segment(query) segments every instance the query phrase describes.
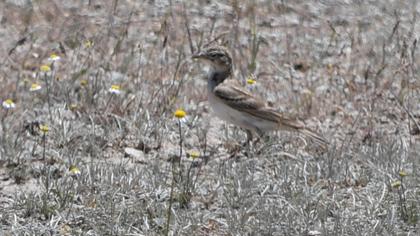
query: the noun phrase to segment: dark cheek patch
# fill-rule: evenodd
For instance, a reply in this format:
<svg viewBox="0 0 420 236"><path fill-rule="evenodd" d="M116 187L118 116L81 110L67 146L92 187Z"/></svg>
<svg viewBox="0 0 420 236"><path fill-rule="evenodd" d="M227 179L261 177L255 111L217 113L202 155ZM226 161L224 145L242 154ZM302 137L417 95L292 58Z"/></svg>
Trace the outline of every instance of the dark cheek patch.
<svg viewBox="0 0 420 236"><path fill-rule="evenodd" d="M223 56L218 59L224 64L230 65L230 60L225 56Z"/></svg>

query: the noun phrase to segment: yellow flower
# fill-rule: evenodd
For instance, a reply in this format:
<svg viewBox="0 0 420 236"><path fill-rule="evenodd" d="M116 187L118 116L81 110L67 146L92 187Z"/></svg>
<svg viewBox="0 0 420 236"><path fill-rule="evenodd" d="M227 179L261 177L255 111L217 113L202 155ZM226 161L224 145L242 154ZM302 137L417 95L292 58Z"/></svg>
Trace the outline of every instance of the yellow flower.
<svg viewBox="0 0 420 236"><path fill-rule="evenodd" d="M93 47L94 44L93 41L89 40L85 40L84 44L85 48L89 48Z"/></svg>
<svg viewBox="0 0 420 236"><path fill-rule="evenodd" d="M404 177L408 175L407 172L406 172L402 170L400 171L399 172L400 177Z"/></svg>
<svg viewBox="0 0 420 236"><path fill-rule="evenodd" d="M40 126L39 124L40 131L44 134L48 133L49 129L50 128L46 125L41 124Z"/></svg>
<svg viewBox="0 0 420 236"><path fill-rule="evenodd" d="M80 169L76 166L75 165L71 165L69 168L69 170L70 174L74 176L78 175L82 174L81 173Z"/></svg>
<svg viewBox="0 0 420 236"><path fill-rule="evenodd" d="M179 119L181 119L185 117L186 116L186 112L185 111L181 109L177 109L174 113L174 116Z"/></svg>
<svg viewBox="0 0 420 236"><path fill-rule="evenodd" d="M41 67L40 65L40 70L43 72L50 72L51 71L51 67L48 65L42 65Z"/></svg>
<svg viewBox="0 0 420 236"><path fill-rule="evenodd" d="M23 82L24 82L25 85L31 82L29 78L24 78Z"/></svg>
<svg viewBox="0 0 420 236"><path fill-rule="evenodd" d="M334 65L330 63L328 64L327 65L327 73L330 75L332 75L334 71Z"/></svg>
<svg viewBox="0 0 420 236"><path fill-rule="evenodd" d="M60 226L59 233L61 235L71 235L72 229L68 224L64 224Z"/></svg>
<svg viewBox="0 0 420 236"><path fill-rule="evenodd" d="M86 86L88 83L88 81L84 79L83 78L80 82L81 87L82 86Z"/></svg>
<svg viewBox="0 0 420 236"><path fill-rule="evenodd" d="M194 160L200 156L200 153L197 151L189 151L188 153L189 157L190 157Z"/></svg>
<svg viewBox="0 0 420 236"><path fill-rule="evenodd" d="M69 108L71 108L69 109L73 111L77 109L77 104L70 104Z"/></svg>
<svg viewBox="0 0 420 236"><path fill-rule="evenodd" d="M110 89L109 88L109 92L111 92L113 94L120 94L121 92L121 87L118 85L112 85Z"/></svg>
<svg viewBox="0 0 420 236"><path fill-rule="evenodd" d="M62 58L57 55L58 54L52 53L48 59L50 61L57 61L61 59Z"/></svg>
<svg viewBox="0 0 420 236"><path fill-rule="evenodd" d="M256 80L252 79L247 79L247 84L252 85L254 85L256 82Z"/></svg>
<svg viewBox="0 0 420 236"><path fill-rule="evenodd" d="M247 79L246 82L248 85L254 85L256 82L256 78L254 74L250 74Z"/></svg>
<svg viewBox="0 0 420 236"><path fill-rule="evenodd" d="M32 83L32 84L29 90L29 91L33 92L31 91L37 91L41 89L42 88L39 84L35 83Z"/></svg>
<svg viewBox="0 0 420 236"><path fill-rule="evenodd" d="M396 181L392 183L391 182L391 187L395 188L399 188L401 185L402 184L401 181Z"/></svg>
<svg viewBox="0 0 420 236"><path fill-rule="evenodd" d="M7 100L3 101L2 106L6 109L11 109L15 108L15 104L12 99L5 99Z"/></svg>
<svg viewBox="0 0 420 236"><path fill-rule="evenodd" d="M310 92L310 90L306 88L302 90L301 93L308 96L312 96L313 94L311 90Z"/></svg>

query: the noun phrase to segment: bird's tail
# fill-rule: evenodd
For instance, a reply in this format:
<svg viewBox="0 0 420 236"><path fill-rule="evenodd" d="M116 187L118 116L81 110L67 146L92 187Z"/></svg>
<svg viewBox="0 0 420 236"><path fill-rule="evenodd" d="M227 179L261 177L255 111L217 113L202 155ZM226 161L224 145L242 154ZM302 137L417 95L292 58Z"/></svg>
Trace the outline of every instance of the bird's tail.
<svg viewBox="0 0 420 236"><path fill-rule="evenodd" d="M287 130L296 131L302 134L311 138L317 143L324 147L327 147L329 143L327 140L320 135L313 131L305 127L305 124L297 119L289 118L283 115L276 112L272 112L272 110L270 110L271 114L275 114L273 115L277 118L278 124L277 130L278 129L283 129Z"/></svg>
<svg viewBox="0 0 420 236"><path fill-rule="evenodd" d="M302 134L311 138L317 143L324 146L328 146L329 142L324 138L320 135L315 132L310 130L306 128L303 128L298 130L298 132Z"/></svg>

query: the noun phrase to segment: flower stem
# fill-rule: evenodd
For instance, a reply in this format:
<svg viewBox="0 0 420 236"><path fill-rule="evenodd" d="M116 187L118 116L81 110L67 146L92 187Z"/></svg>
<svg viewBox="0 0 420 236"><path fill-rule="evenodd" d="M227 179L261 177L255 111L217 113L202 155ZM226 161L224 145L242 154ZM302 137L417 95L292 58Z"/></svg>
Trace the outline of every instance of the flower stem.
<svg viewBox="0 0 420 236"><path fill-rule="evenodd" d="M167 214L167 218L165 234L167 236L169 235L169 229L171 217L171 213L173 201L173 196L175 185L176 170L175 161L177 160L173 160L171 161L172 169L172 175L171 186L169 204ZM179 168L181 164L182 150L183 139L182 136L182 123L179 119L178 122L178 123L180 138L179 144L180 148L179 155L178 166Z"/></svg>
<svg viewBox="0 0 420 236"><path fill-rule="evenodd" d="M48 78L48 77L45 73L44 78L46 85L47 100L48 108L49 116L51 124L52 122L52 113L51 109L50 92L50 88Z"/></svg>

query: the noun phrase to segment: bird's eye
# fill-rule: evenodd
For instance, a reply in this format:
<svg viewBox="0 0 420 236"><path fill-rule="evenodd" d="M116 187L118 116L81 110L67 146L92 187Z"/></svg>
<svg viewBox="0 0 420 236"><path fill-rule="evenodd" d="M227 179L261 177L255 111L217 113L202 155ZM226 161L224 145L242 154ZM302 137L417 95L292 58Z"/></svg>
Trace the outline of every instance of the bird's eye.
<svg viewBox="0 0 420 236"><path fill-rule="evenodd" d="M213 53L215 54L210 54L210 59L214 60L221 59L225 56L224 55L219 53Z"/></svg>

